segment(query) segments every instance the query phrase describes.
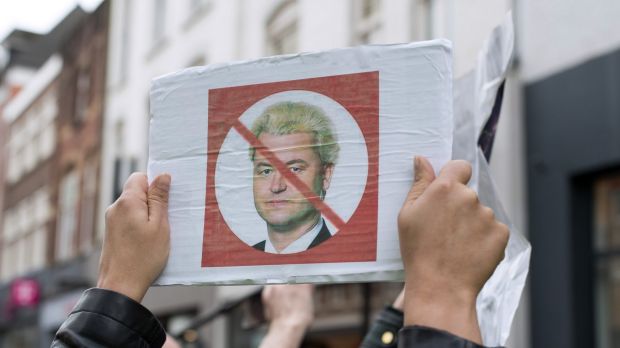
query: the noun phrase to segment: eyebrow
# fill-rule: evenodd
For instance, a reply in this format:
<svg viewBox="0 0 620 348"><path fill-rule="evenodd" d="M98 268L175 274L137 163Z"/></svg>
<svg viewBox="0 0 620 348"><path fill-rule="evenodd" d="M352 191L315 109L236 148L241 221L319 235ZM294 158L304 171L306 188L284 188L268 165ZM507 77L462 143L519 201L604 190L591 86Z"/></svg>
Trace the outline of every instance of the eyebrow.
<svg viewBox="0 0 620 348"><path fill-rule="evenodd" d="M295 159L290 161L289 161L284 164L288 165L297 164L308 165L308 164L305 160L299 159Z"/></svg>
<svg viewBox="0 0 620 348"><path fill-rule="evenodd" d="M306 166L308 165L307 161L300 159L293 159L295 160L291 160L285 163L287 166L295 164L301 164ZM273 167L273 165L267 162L261 161L254 165L254 167Z"/></svg>
<svg viewBox="0 0 620 348"><path fill-rule="evenodd" d="M261 161L262 162L259 162L253 165L256 167L264 166L273 167L270 163Z"/></svg>

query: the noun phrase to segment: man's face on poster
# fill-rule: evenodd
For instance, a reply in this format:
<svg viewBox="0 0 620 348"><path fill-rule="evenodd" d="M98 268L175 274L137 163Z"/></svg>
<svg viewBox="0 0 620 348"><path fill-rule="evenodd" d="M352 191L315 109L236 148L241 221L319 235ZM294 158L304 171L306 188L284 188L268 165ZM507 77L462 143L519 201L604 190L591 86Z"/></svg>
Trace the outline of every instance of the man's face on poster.
<svg viewBox="0 0 620 348"><path fill-rule="evenodd" d="M317 152L314 137L311 133L294 133L286 135L274 135L263 132L257 139L276 156L286 167L289 173L297 177L310 190L304 193L290 183L260 151L256 151L253 162L253 190L255 206L258 213L267 223L274 230L285 232L317 218L321 213L307 200L306 196L314 196L322 199L329 186L333 169L333 164L327 165L323 164Z"/></svg>

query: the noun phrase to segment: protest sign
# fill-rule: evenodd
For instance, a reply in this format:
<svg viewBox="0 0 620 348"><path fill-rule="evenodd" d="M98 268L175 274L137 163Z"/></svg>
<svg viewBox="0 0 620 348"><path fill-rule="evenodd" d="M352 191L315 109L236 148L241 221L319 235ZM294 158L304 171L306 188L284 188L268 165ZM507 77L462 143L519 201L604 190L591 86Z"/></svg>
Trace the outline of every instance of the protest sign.
<svg viewBox="0 0 620 348"><path fill-rule="evenodd" d="M413 178L412 167L414 154L428 157L435 168L440 168L451 156L453 127L451 55L449 41L438 40L411 44L366 46L315 53L307 53L186 69L154 80L151 92L151 119L148 173L150 179L163 171L172 175L169 209L172 240L170 258L158 284L233 284L402 280L402 273L396 219Z"/></svg>

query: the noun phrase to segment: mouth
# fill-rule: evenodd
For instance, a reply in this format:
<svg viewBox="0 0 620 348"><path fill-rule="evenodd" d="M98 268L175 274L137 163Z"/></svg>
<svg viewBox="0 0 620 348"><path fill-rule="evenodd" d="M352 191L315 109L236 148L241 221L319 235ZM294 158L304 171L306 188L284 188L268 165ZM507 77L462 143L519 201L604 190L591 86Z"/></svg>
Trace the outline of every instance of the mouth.
<svg viewBox="0 0 620 348"><path fill-rule="evenodd" d="M288 200L269 200L265 202L267 205L274 208L281 207L291 202Z"/></svg>

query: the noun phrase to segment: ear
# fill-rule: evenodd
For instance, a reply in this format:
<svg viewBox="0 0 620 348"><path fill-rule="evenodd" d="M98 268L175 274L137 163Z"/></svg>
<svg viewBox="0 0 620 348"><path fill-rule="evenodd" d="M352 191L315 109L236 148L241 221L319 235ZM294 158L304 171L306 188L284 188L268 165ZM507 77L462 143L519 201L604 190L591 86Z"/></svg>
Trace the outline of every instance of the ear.
<svg viewBox="0 0 620 348"><path fill-rule="evenodd" d="M326 192L330 185L331 180L334 168L334 164L326 164L328 165L324 165L323 174L323 181L322 186L323 192Z"/></svg>

